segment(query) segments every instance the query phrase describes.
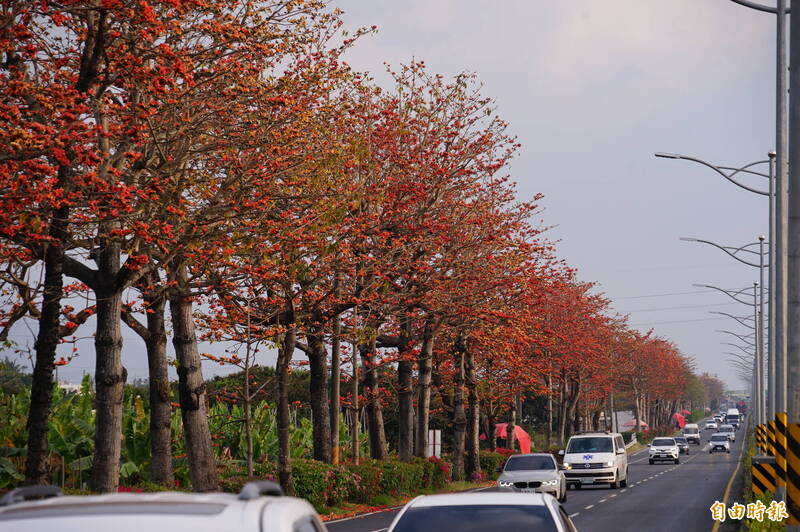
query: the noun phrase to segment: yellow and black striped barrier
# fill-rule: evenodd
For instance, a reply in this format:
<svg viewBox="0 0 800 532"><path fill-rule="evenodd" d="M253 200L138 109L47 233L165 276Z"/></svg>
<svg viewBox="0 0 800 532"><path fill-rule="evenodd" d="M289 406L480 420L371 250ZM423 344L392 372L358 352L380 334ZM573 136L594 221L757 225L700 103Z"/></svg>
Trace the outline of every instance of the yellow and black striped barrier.
<svg viewBox="0 0 800 532"><path fill-rule="evenodd" d="M764 425L759 424L754 427L755 441L756 447L758 448L759 452L763 452L765 446L765 442Z"/></svg>
<svg viewBox="0 0 800 532"><path fill-rule="evenodd" d="M777 412L775 420L775 455L776 461L775 468L777 484L780 487L786 485L785 477L786 475L786 426L787 416L786 412Z"/></svg>
<svg viewBox="0 0 800 532"><path fill-rule="evenodd" d="M768 456L753 456L752 461L751 473L752 481L752 490L754 494L761 495L767 492L774 493L776 488L776 483L774 465L774 457Z"/></svg>
<svg viewBox="0 0 800 532"><path fill-rule="evenodd" d="M800 424L794 423L787 423L786 429L786 504L789 515L787 524L792 525L800 525Z"/></svg>
<svg viewBox="0 0 800 532"><path fill-rule="evenodd" d="M766 445L767 443L766 453L771 456L775 456L775 420L769 420L766 426L767 430L767 438Z"/></svg>

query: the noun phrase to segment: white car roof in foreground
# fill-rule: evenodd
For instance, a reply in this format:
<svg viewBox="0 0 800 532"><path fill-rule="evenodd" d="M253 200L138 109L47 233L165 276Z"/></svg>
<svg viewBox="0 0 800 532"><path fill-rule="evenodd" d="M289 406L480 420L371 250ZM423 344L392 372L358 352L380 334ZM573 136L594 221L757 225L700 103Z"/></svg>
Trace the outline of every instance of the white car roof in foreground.
<svg viewBox="0 0 800 532"><path fill-rule="evenodd" d="M414 508L444 506L477 505L518 505L541 506L545 505L545 496L540 493L483 492L478 492L432 495L420 497L411 502L409 506Z"/></svg>
<svg viewBox="0 0 800 532"><path fill-rule="evenodd" d="M81 532L106 529L115 532L194 532L261 531L262 512L265 505L269 508L269 521L276 525L276 530L291 529L292 522L313 510L307 502L289 497L260 497L247 501L239 500L236 495L219 493L201 494L164 492L149 494L131 494L127 493L92 496L60 496L38 501L22 502L0 507L0 532L23 529L27 532Z"/></svg>

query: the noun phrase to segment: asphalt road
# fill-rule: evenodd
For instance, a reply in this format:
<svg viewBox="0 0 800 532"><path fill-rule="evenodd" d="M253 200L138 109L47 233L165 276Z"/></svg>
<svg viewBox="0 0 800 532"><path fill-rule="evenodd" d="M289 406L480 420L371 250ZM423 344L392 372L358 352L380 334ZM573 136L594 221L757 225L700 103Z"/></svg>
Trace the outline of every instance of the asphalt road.
<svg viewBox="0 0 800 532"><path fill-rule="evenodd" d="M707 441L713 431L703 431L701 446L691 445L690 455L681 455L681 463L677 465L665 462L649 465L646 449L630 455L628 487L614 490L608 487L588 486L568 491L568 500L563 506L579 530L592 532L649 531L710 532L714 524L709 507L717 500L722 500L730 478L736 468L745 435L744 429L739 429L729 454L709 454ZM399 509L392 509L363 516L327 523L330 532L384 532L388 527ZM738 530L738 522L727 522L720 527L721 532ZM736 501L741 489L739 484L732 487L729 504Z"/></svg>

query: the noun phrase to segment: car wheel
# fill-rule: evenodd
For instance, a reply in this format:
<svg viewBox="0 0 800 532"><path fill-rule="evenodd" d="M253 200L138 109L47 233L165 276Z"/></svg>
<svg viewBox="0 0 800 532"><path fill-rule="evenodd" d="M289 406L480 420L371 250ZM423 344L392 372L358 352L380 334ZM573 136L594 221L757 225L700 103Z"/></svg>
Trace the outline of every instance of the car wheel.
<svg viewBox="0 0 800 532"><path fill-rule="evenodd" d="M628 473L626 468L626 475L625 479L621 480L619 484L620 484L620 487L625 488L627 487L627 475Z"/></svg>
<svg viewBox="0 0 800 532"><path fill-rule="evenodd" d="M674 464L680 464L680 460L679 458L675 458L674 460Z"/></svg>
<svg viewBox="0 0 800 532"><path fill-rule="evenodd" d="M729 455L731 451L728 449L727 452Z"/></svg>
<svg viewBox="0 0 800 532"><path fill-rule="evenodd" d="M618 473L619 472L615 473L615 479L614 481L609 483L611 489L615 489L619 488Z"/></svg>
<svg viewBox="0 0 800 532"><path fill-rule="evenodd" d="M562 496L558 499L560 503L565 503L567 500L567 490L565 489L561 495Z"/></svg>
<svg viewBox="0 0 800 532"><path fill-rule="evenodd" d="M690 454L689 450L687 447L686 454L689 455Z"/></svg>
<svg viewBox="0 0 800 532"><path fill-rule="evenodd" d="M713 450L709 450L709 454L713 454L715 452Z"/></svg>
<svg viewBox="0 0 800 532"><path fill-rule="evenodd" d="M654 460L653 459L649 459L649 464L652 465L654 464Z"/></svg>
<svg viewBox="0 0 800 532"><path fill-rule="evenodd" d="M574 484L573 487L575 489L581 489L582 485L580 484Z"/></svg>

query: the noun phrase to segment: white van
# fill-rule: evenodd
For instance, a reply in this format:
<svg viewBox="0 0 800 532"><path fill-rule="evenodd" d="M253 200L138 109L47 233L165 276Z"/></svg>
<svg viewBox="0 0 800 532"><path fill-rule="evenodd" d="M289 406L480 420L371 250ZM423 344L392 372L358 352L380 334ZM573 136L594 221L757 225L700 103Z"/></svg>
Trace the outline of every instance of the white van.
<svg viewBox="0 0 800 532"><path fill-rule="evenodd" d="M728 424L733 425L734 429L738 429L741 419L740 411L736 408L732 408L727 411L725 418L725 423Z"/></svg>
<svg viewBox="0 0 800 532"><path fill-rule="evenodd" d="M595 484L608 483L612 488L627 487L628 464L624 441L621 434L608 432L592 432L573 435L569 440L565 450L559 451L559 455L563 455L563 467L568 486L578 488L586 484Z"/></svg>
<svg viewBox="0 0 800 532"><path fill-rule="evenodd" d="M698 445L701 443L700 436L700 430L698 425L694 423L687 423L682 430L683 435L686 437L689 443L694 443Z"/></svg>

